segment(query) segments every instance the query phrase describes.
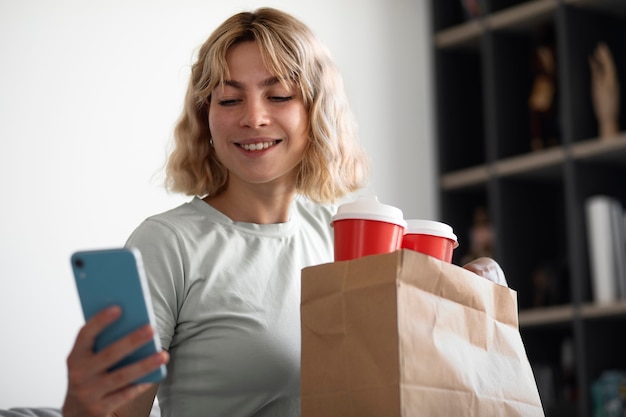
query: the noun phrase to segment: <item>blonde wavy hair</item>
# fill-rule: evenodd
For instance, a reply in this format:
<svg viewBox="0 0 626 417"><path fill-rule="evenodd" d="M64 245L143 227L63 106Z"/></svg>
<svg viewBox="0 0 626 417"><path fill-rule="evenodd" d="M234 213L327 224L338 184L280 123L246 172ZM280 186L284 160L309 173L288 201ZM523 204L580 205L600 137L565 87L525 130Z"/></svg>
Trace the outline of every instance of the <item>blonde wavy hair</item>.
<svg viewBox="0 0 626 417"><path fill-rule="evenodd" d="M318 202L333 202L361 187L368 173L368 159L358 143L356 127L344 90L342 78L329 53L305 24L288 14L272 8L260 8L253 12L241 12L229 18L211 34L199 50L197 61L193 64L183 110L174 132L174 148L169 157L166 168L166 188L171 191L194 195L217 195L227 187L228 171L219 161L210 143L211 134L209 130L206 107L212 91L229 77L225 55L230 47L238 42L255 41L259 47L267 69L281 80L293 80L301 91L304 103L309 115L309 140L297 174L296 191Z"/></svg>

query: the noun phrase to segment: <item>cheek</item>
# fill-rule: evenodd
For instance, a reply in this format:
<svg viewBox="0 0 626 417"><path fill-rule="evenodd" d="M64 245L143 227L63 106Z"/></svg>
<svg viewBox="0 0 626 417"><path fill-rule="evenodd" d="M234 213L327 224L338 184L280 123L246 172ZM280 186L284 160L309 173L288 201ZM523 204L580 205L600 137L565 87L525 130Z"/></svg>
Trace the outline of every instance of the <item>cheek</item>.
<svg viewBox="0 0 626 417"><path fill-rule="evenodd" d="M213 111L209 110L207 113L209 130L212 137L220 136L221 132L224 130L224 126L227 124L224 116L217 114L218 112Z"/></svg>
<svg viewBox="0 0 626 417"><path fill-rule="evenodd" d="M309 117L306 109L302 106L301 108L292 111L290 115L288 116L291 124L291 128L293 132L296 132L300 135L304 135L308 137L309 125Z"/></svg>
<svg viewBox="0 0 626 417"><path fill-rule="evenodd" d="M300 124L300 128L301 134L305 139L305 141L309 141L310 129L310 121L307 113L305 111L301 116Z"/></svg>

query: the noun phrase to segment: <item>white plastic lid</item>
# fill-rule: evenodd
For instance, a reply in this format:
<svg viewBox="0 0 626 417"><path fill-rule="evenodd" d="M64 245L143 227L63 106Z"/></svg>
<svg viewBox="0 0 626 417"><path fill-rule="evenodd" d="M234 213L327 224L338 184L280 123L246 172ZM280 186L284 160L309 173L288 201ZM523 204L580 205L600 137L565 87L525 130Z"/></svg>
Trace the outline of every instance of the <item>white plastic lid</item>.
<svg viewBox="0 0 626 417"><path fill-rule="evenodd" d="M437 221L417 219L409 219L407 222L407 228L404 234L424 234L434 236L443 237L454 241L455 243L454 248L458 247L457 237L453 232L453 228L447 224Z"/></svg>
<svg viewBox="0 0 626 417"><path fill-rule="evenodd" d="M379 202L377 196L359 196L354 202L344 204L339 206L337 213L333 216L332 221L351 219L356 219L380 221L399 225L406 228L407 224L403 217L403 213L401 209L393 206L383 204Z"/></svg>

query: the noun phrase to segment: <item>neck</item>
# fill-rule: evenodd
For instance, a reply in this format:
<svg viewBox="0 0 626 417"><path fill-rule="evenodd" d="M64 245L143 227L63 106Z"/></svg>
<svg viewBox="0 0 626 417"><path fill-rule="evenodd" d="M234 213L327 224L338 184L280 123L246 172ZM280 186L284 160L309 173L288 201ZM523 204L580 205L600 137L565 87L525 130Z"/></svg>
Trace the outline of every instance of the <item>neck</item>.
<svg viewBox="0 0 626 417"><path fill-rule="evenodd" d="M204 201L227 216L234 221L261 224L271 224L284 223L289 220L289 209L292 201L295 195L295 190L291 189L285 190L276 190L274 189L270 192L265 192L262 188L244 189L233 187L228 187L225 191L215 196L204 197Z"/></svg>

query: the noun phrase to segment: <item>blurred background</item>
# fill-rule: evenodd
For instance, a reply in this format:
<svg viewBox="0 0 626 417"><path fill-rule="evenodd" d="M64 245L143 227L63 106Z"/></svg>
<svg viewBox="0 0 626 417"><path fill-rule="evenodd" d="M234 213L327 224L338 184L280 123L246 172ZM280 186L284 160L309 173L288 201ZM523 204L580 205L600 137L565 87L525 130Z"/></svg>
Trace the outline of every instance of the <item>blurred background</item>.
<svg viewBox="0 0 626 417"><path fill-rule="evenodd" d="M362 141L374 162L370 186L362 193L378 195L381 202L401 207L407 217L434 218L437 208L432 126L429 6L425 0L319 0L315 2L270 1L128 0L91 1L81 0L0 2L0 186L2 197L0 224L0 258L3 264L0 285L0 408L18 407L61 406L65 391L65 360L83 320L68 261L74 250L122 245L131 231L146 217L187 201L189 197L164 192L162 169L196 50L218 24L235 12L271 5L292 13L307 23L330 49L342 71L350 100L359 122Z"/></svg>

